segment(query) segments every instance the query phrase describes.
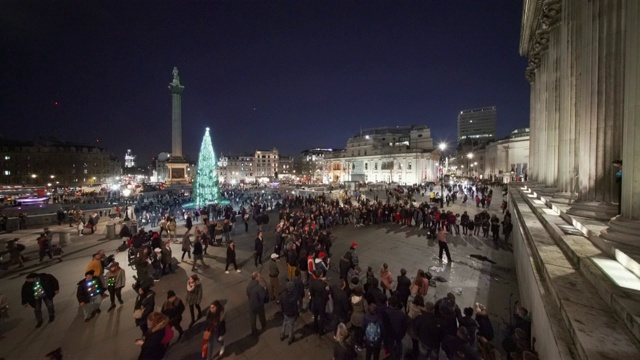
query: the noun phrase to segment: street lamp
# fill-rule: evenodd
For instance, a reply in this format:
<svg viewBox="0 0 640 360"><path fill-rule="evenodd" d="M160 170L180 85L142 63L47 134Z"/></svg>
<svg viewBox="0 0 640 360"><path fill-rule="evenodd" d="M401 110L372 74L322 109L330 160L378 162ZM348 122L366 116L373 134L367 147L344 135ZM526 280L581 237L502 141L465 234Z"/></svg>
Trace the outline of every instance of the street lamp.
<svg viewBox="0 0 640 360"><path fill-rule="evenodd" d="M467 155L467 176L471 175L470 174L470 168L471 166L472 168L472 164L470 167L469 163L469 160L473 158L473 153L469 152Z"/></svg>
<svg viewBox="0 0 640 360"><path fill-rule="evenodd" d="M439 144L441 161L442 161L443 155L445 159L445 165L443 169L442 167L441 187L442 196L444 196L444 179L445 175L448 171L448 157L445 156L444 155L444 152L447 146L446 143L443 142Z"/></svg>

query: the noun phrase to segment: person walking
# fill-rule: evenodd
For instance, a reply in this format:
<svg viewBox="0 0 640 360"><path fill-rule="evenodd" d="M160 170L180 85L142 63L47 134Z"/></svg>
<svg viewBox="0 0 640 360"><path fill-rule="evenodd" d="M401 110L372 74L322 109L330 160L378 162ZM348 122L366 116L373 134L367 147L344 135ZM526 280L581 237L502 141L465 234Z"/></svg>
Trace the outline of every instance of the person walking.
<svg viewBox="0 0 640 360"><path fill-rule="evenodd" d="M262 258L264 247L263 231L259 231L254 243L254 263L257 268L258 264L262 265Z"/></svg>
<svg viewBox="0 0 640 360"><path fill-rule="evenodd" d="M256 325L256 317L259 318L261 325L261 331L264 331L266 327L266 321L264 304L266 298L268 301L268 293L266 287L259 283L261 279L259 272L254 272L246 289L246 294L248 298L249 302L251 329L251 333L254 337L258 335L258 331Z"/></svg>
<svg viewBox="0 0 640 360"><path fill-rule="evenodd" d="M140 360L164 360L167 347L163 343L166 333L169 320L166 316L158 312L151 312L145 322L145 326L147 329L143 335L144 337L135 341L136 345L140 346L141 348L140 354L138 358Z"/></svg>
<svg viewBox="0 0 640 360"><path fill-rule="evenodd" d="M230 264L233 264L234 268L237 273L240 273L241 271L238 267L236 260L236 255L235 244L233 240L230 240L227 249L226 256L226 260L225 273L229 275L229 273L228 269Z"/></svg>
<svg viewBox="0 0 640 360"><path fill-rule="evenodd" d="M286 291L280 295L280 300L281 310L283 314L283 323L282 323L280 339L282 341L288 337L288 344L290 345L293 343L294 339L295 322L299 314L300 310L298 304L298 297L296 293L295 284L291 281L286 284Z"/></svg>
<svg viewBox="0 0 640 360"><path fill-rule="evenodd" d="M202 359L212 360L216 354L213 351L216 340L222 345L218 354L219 357L223 356L225 347L223 338L226 332L225 311L223 306L219 300L214 300L209 307L206 318L206 322L207 326L203 334L202 351Z"/></svg>
<svg viewBox="0 0 640 360"><path fill-rule="evenodd" d="M137 288L137 295L134 306L134 317L136 326L139 326L141 331L143 335L146 334L149 328L147 321L150 314L154 312L155 304L155 292L151 290L149 285L145 285Z"/></svg>
<svg viewBox="0 0 640 360"><path fill-rule="evenodd" d="M39 262L42 263L45 256L45 255L49 257L50 260L52 260L53 256L51 252L51 244L50 239L45 235L47 234L43 233L38 237L37 241L39 248Z"/></svg>
<svg viewBox="0 0 640 360"><path fill-rule="evenodd" d="M22 304L25 308L30 305L33 308L37 323L36 328L41 327L43 323L42 308L42 303L44 302L48 312L50 324L55 320L55 310L53 302L53 298L59 293L59 285L58 281L53 275L45 273L32 273L26 276L26 280L22 287Z"/></svg>
<svg viewBox="0 0 640 360"><path fill-rule="evenodd" d="M182 247L182 252L181 261L184 261L185 255L188 255L188 258L191 259L191 249L192 245L190 237L190 233L188 230L184 235L182 240L181 249Z"/></svg>
<svg viewBox="0 0 640 360"><path fill-rule="evenodd" d="M199 259L201 263L204 268L208 268L208 265L204 263L203 256L203 248L202 244L200 240L196 238L194 243L193 246L193 262L192 269L190 270L194 271L197 270L197 263Z"/></svg>
<svg viewBox="0 0 640 360"><path fill-rule="evenodd" d="M200 305L202 298L202 286L198 277L196 274L192 274L187 283L187 293L186 300L189 307L191 318L191 322L189 327L193 326L198 319L200 319L202 311ZM194 313L194 307L198 311L196 319Z"/></svg>
<svg viewBox="0 0 640 360"><path fill-rule="evenodd" d="M439 248L439 258L441 262L443 258L443 252L446 253L447 259L449 264L453 262L450 253L447 242L447 237L448 231L447 233L446 229L442 228L438 233L437 237Z"/></svg>
<svg viewBox="0 0 640 360"><path fill-rule="evenodd" d="M101 294L104 293L100 282L95 279L93 270L90 270L85 273L85 277L77 283L76 297L84 312L84 322L88 323L96 314L100 313Z"/></svg>
<svg viewBox="0 0 640 360"><path fill-rule="evenodd" d="M184 331L181 326L182 316L185 309L184 303L176 294L172 289L167 292L167 299L163 305L161 310L162 314L166 315L169 320L168 325L172 326L177 330L179 334L178 341L183 337Z"/></svg>
<svg viewBox="0 0 640 360"><path fill-rule="evenodd" d="M114 262L109 265L109 272L107 276L107 287L109 294L111 304L107 311L109 312L116 308L115 301L116 297L121 305L123 304L122 295L122 288L126 285L126 281L125 270L120 267L118 262Z"/></svg>

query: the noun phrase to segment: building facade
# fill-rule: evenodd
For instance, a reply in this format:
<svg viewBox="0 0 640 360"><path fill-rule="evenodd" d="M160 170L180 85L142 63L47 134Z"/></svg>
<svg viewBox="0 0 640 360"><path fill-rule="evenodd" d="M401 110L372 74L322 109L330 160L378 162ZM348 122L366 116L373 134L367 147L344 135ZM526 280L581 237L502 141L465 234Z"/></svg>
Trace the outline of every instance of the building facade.
<svg viewBox="0 0 640 360"><path fill-rule="evenodd" d="M382 127L365 130L348 139L346 149L339 151L335 151L325 154L325 164L322 173L324 183L341 183L347 181L369 182L376 183L380 182L404 184L416 184L428 181L436 181L438 177L440 154L434 147L429 127L422 125L410 125L412 126Z"/></svg>
<svg viewBox="0 0 640 360"><path fill-rule="evenodd" d="M27 185L42 186L50 184L55 184L59 186L82 186L112 183L116 183L121 175L122 164L111 154L99 147L83 144L61 141L51 138L43 138L33 142L25 142L0 139L0 183L4 185Z"/></svg>
<svg viewBox="0 0 640 360"><path fill-rule="evenodd" d="M461 111L457 120L457 138L459 144L467 140L482 142L488 142L494 140L496 136L497 108L495 106L486 107L466 110Z"/></svg>
<svg viewBox="0 0 640 360"><path fill-rule="evenodd" d="M484 158L482 172L483 178L494 181L507 183L511 181L523 181L527 176L529 157L529 129L519 129L512 132L508 138L499 140L486 145L484 152Z"/></svg>
<svg viewBox="0 0 640 360"><path fill-rule="evenodd" d="M271 150L256 150L255 155L255 161L256 177L260 179L266 180L275 178L278 168L278 164L279 156L278 151L275 147Z"/></svg>
<svg viewBox="0 0 640 360"><path fill-rule="evenodd" d="M339 152L342 149L322 148L315 148L311 149L308 149L301 152L300 167L301 181L305 183L323 183L323 176L326 176L327 168L328 164L326 158L335 151Z"/></svg>

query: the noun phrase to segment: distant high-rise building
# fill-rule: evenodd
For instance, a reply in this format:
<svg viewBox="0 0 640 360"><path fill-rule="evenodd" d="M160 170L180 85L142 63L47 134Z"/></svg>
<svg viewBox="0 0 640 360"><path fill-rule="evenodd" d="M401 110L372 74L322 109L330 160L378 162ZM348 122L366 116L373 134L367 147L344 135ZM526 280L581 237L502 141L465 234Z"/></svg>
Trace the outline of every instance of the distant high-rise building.
<svg viewBox="0 0 640 360"><path fill-rule="evenodd" d="M131 149L128 149L125 155L125 167L130 168L135 166L135 160L136 156L132 154L132 153Z"/></svg>
<svg viewBox="0 0 640 360"><path fill-rule="evenodd" d="M481 142L487 142L496 139L496 128L497 110L495 106L491 106L487 107L465 110L461 111L458 117L458 133L457 131L458 145L468 139Z"/></svg>

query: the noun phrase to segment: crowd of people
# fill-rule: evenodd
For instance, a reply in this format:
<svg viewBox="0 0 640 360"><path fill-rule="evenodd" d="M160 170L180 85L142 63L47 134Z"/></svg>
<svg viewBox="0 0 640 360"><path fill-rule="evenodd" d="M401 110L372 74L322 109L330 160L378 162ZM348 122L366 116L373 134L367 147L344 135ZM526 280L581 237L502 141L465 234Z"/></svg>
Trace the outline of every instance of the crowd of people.
<svg viewBox="0 0 640 360"><path fill-rule="evenodd" d="M416 187L385 192L386 201L381 201L376 193L368 197L366 190L338 200L325 193L317 196L286 195L270 198L257 191L249 204L236 191L228 191L227 196L240 199L240 207L216 206L190 211L177 207L139 208L141 214L158 212L162 217L157 221L158 231L146 231L142 228L134 234L123 234L128 238L120 249L128 252L129 265L136 274L133 286L137 294L133 317L142 335L136 342L141 348L140 359L163 359L176 330L180 341L183 337L182 316L188 306L191 327L201 319L206 323L201 345L202 359L223 355L226 326L224 306L217 299L202 310L202 283L197 273L199 267L209 267L203 260L209 246L226 246L226 274L231 264L240 273L232 234L236 231L236 224L242 222L245 232L249 232L249 222L254 221L258 229L254 244L254 270L246 289L250 318L251 335L258 336L266 327L265 306L271 302L276 303L283 318L280 333L281 341L295 342L296 319L304 312L311 312L314 330L319 337L331 332L334 336L333 359L355 359L364 355L364 359L378 359L382 355L392 359L435 359L443 351L449 359L501 359L501 354L493 344L495 334L485 306L478 303L460 310L453 292L434 302L426 300L433 278L427 270L415 269L415 277L409 278L407 269L401 268L395 279L387 263L378 270L360 263L355 241L337 261L332 262L333 232L337 225L367 226L380 224L422 227L427 235L439 241L441 262L445 253L449 266L452 260L447 244L448 233L479 236L478 228L483 230L482 236L488 238L487 222L494 242L500 243L499 220L485 210L471 218L467 213L455 214L429 202L415 203L413 196L433 189ZM100 312L101 301L110 298L108 312L123 304L122 292L126 285L125 268L101 250L94 254L77 286L76 295L87 324ZM34 273L27 276L23 289L23 304L34 307L38 327L42 326L42 302L48 309L50 323L56 318L52 299L59 291L56 279L51 274ZM171 247L176 242L181 243L182 259L193 257L192 272L183 291L167 290L167 299L157 308L153 284L174 271L175 262ZM530 323L526 309L519 307L514 315L515 322L505 335L503 346L509 359L536 359L529 349ZM455 186L448 187L441 203L480 194L482 199L492 196L490 188ZM278 208L272 251L264 237L269 218L267 210ZM510 216L507 210L501 223L504 242L509 242ZM179 240L176 230L178 218L183 219L186 230ZM263 260L268 260L268 283L262 274ZM412 349L404 349L403 342L406 336L411 339ZM335 270L340 277L328 276Z"/></svg>

